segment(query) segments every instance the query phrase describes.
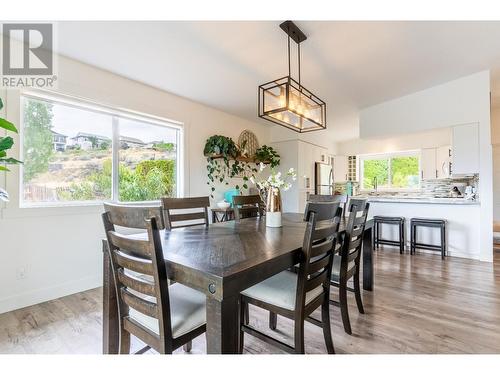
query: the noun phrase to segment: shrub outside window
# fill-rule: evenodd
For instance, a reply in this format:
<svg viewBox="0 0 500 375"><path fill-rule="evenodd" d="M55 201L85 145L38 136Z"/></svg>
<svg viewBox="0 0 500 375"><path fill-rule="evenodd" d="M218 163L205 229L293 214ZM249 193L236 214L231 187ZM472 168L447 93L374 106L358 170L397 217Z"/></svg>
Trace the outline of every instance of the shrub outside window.
<svg viewBox="0 0 500 375"><path fill-rule="evenodd" d="M23 162L21 177L21 207L88 204L106 201L136 202L157 200L163 196L178 197L179 141L182 128L179 124L142 115L131 114L106 107L68 99L34 94L21 95L22 125L21 133Z"/></svg>

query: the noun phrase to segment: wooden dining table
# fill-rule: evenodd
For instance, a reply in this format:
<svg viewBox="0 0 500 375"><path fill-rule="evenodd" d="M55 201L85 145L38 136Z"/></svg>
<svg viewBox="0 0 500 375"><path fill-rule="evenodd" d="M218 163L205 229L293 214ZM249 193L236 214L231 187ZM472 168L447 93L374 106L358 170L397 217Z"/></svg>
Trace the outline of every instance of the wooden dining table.
<svg viewBox="0 0 500 375"><path fill-rule="evenodd" d="M169 279L184 284L205 294L207 298L206 303L207 325L206 337L208 353L237 353L240 330L239 323L239 296L241 291L278 273L289 268L298 263L306 226L301 213L284 213L282 220L283 227L277 228L266 227L264 219L252 218L203 226L180 228L162 233L162 245ZM104 277L103 298L103 352L109 354L118 353L119 328L116 293L107 246L107 242L103 239L103 273ZM364 234L362 262L363 266L363 289L372 291L374 282L372 236L373 220L368 220ZM346 219L342 219L340 231L345 231Z"/></svg>

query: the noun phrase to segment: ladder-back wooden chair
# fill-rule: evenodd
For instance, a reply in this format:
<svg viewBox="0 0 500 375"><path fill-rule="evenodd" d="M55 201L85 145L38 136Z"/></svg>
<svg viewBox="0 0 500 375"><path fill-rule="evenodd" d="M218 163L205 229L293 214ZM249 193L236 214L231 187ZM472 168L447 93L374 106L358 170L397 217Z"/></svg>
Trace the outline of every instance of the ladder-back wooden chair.
<svg viewBox="0 0 500 375"><path fill-rule="evenodd" d="M119 340L119 353L127 355L130 351L130 334L134 335L147 345L135 354L140 354L152 348L161 353L171 353L182 345L186 351L191 351L191 341L206 331L206 298L204 294L178 283L169 286L160 236L162 217L160 207L125 206L105 204L106 211L102 216L108 242L108 249L116 290L120 331ZM134 234L124 234L116 231L116 226L147 230L147 237L144 233Z"/></svg>
<svg viewBox="0 0 500 375"><path fill-rule="evenodd" d="M347 291L354 292L357 305L359 312L364 314L364 310L362 302L359 273L360 275L360 263L364 231L369 209L369 203L362 199L350 199L349 204L349 214L345 232L343 238L340 254L334 256L331 281L331 285L339 288L339 302L331 300L330 303L340 307L344 329L346 333L352 334L348 311L347 296ZM348 287L347 284L352 277L353 281L353 288Z"/></svg>
<svg viewBox="0 0 500 375"><path fill-rule="evenodd" d="M348 196L344 194L324 195L310 194L308 198L308 202L316 203L325 202L336 202L341 203L341 206L343 210L343 216L345 216L348 199Z"/></svg>
<svg viewBox="0 0 500 375"><path fill-rule="evenodd" d="M233 205L235 220L238 221L243 218L256 217L263 217L263 204L260 195L234 195L233 198Z"/></svg>
<svg viewBox="0 0 500 375"><path fill-rule="evenodd" d="M240 351L242 351L244 333L250 334L287 352L294 353L304 353L304 320L322 327L325 342L328 353L333 354L334 348L331 333L329 307L330 278L333 261L333 256L337 241L339 224L342 210L337 203L310 203L308 206L307 221L302 250L302 254L297 273L289 271L284 271L263 281L241 292L240 322L241 326L240 339ZM278 314L294 320L294 346L288 345L257 330L245 321L246 307L249 303L267 310L272 314ZM321 321L309 316L321 305Z"/></svg>
<svg viewBox="0 0 500 375"><path fill-rule="evenodd" d="M171 198L165 197L161 199L164 215L166 229L170 230L176 228L191 226L202 225L209 226L208 212L208 208L210 205L209 196L204 196L202 197L176 198Z"/></svg>

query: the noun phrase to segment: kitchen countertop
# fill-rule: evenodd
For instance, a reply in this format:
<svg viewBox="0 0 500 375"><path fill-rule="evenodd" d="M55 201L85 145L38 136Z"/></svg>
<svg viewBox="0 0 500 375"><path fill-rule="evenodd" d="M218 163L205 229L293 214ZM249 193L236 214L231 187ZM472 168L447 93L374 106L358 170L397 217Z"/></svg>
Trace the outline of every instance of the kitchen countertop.
<svg viewBox="0 0 500 375"><path fill-rule="evenodd" d="M477 205L481 204L479 200L467 200L463 198L445 198L423 197L407 197L377 196L356 196L356 198L366 198L369 202L386 203L401 203L424 204L440 204L463 205Z"/></svg>

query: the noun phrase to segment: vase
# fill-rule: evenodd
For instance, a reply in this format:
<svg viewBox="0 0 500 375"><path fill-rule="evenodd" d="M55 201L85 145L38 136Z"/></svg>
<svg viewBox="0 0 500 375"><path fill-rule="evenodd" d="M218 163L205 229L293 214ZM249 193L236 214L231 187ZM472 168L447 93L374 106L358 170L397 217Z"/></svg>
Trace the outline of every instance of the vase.
<svg viewBox="0 0 500 375"><path fill-rule="evenodd" d="M279 188L270 188L267 193L266 206L266 227L281 227L282 225L281 221L282 215L282 209L281 194Z"/></svg>

